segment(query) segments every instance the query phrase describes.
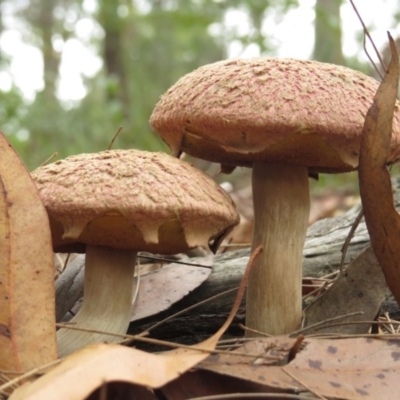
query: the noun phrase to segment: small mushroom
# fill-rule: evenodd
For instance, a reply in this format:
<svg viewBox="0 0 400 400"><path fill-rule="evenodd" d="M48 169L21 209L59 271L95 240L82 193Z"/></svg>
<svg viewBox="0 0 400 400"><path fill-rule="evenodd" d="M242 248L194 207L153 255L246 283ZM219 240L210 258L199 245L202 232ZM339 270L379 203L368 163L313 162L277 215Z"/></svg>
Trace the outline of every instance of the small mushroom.
<svg viewBox="0 0 400 400"><path fill-rule="evenodd" d="M115 333L125 333L128 327L132 301L134 269L137 251L145 251L166 254L180 253L197 246L217 246L220 240L238 223L239 217L231 199L212 179L189 164L165 154L131 150L113 150L98 153L73 156L39 168L32 173L49 216L54 250L58 252L86 252L84 299L80 312L73 319L75 326ZM64 356L87 344L102 341L113 341L121 339L102 334L70 330L63 328L58 331L59 353Z"/></svg>
<svg viewBox="0 0 400 400"><path fill-rule="evenodd" d="M252 178L254 209L254 228L252 248L263 245L264 250L254 266L248 283L246 324L251 328L271 334L285 334L297 329L301 321L301 298L302 254L309 214L309 174L346 172L357 169L361 136L365 116L372 102L379 83L359 72L344 67L312 61L285 59L256 58L240 60L228 60L204 66L183 77L163 95L152 114L150 123L176 155L183 151L193 156L220 163L224 172L239 166L253 167ZM388 162L400 159L400 121L399 104L397 104L394 118L392 140Z"/></svg>

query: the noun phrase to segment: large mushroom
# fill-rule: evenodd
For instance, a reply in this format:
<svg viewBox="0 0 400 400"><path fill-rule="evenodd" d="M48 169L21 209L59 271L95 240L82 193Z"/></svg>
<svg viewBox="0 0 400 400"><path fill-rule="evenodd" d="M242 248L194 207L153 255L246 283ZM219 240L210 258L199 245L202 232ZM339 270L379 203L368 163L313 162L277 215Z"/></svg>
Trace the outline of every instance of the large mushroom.
<svg viewBox="0 0 400 400"><path fill-rule="evenodd" d="M284 334L295 330L301 322L301 299L302 253L309 213L309 174L322 172L333 173L357 170L361 135L365 116L379 84L373 79L348 68L319 62L288 59L257 58L224 61L204 66L183 77L162 96L151 117L150 123L176 155L183 151L193 156L220 163L223 171L230 171L236 166L253 167L252 180L254 207L254 230L252 248L262 244L265 248L252 271L248 285L246 324L251 328L271 334ZM400 158L400 113L396 105L391 147L388 163Z"/></svg>
<svg viewBox="0 0 400 400"><path fill-rule="evenodd" d="M39 168L32 173L45 207L49 215L54 251L59 252L86 252L84 299L81 309L73 321L77 326L115 333L125 333L128 326L132 302L133 280L137 250L166 254L183 252L196 246L216 247L221 239L238 223L238 214L229 196L209 177L189 164L165 154L131 150L115 150L74 156ZM64 356L86 344L102 341L114 341L114 337L62 328L58 331L59 355Z"/></svg>

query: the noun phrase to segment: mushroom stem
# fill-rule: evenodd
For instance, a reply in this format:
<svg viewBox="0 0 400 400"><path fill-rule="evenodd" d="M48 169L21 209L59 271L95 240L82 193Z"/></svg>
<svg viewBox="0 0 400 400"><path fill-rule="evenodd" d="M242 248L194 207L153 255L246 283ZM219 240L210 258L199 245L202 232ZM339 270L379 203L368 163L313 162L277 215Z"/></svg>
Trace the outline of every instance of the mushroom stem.
<svg viewBox="0 0 400 400"><path fill-rule="evenodd" d="M84 300L78 313L71 321L75 326L100 331L122 334L126 333L129 324L132 305L133 286L136 257L136 251L115 249L97 246L87 245L86 250L86 256L84 290ZM57 333L59 356L63 357L80 348L92 343L103 342L114 342L121 339L118 337L96 333L62 328Z"/></svg>
<svg viewBox="0 0 400 400"><path fill-rule="evenodd" d="M246 313L246 325L250 328L272 335L287 334L297 329L301 321L302 311L302 299L301 295L302 277L302 255L308 222L310 205L308 174L308 168L301 166L262 162L253 162L252 181L254 213L254 227L252 245L252 250L261 244L264 250L253 267L248 282ZM248 331L247 336L256 336Z"/></svg>

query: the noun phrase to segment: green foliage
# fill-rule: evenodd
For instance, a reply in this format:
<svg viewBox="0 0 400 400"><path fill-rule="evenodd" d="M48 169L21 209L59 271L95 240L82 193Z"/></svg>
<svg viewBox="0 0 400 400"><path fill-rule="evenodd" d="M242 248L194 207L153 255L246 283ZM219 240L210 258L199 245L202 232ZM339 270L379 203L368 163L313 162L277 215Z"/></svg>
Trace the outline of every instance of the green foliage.
<svg viewBox="0 0 400 400"><path fill-rule="evenodd" d="M256 43L262 54L272 54L274 47L263 30L263 22L266 16L273 15L278 20L283 18L289 9L298 6L298 0L135 0L96 0L96 10L87 11L84 0L32 0L14 6L26 41L39 48L43 54L45 86L32 102L27 102L14 86L9 92L0 92L0 120L2 128L9 136L29 168L34 169L56 151L60 157L83 152L93 152L106 149L118 128L124 127L113 147L168 151L167 147L150 129L148 121L152 111L160 96L183 75L202 65L226 58L228 45L233 40L238 40L244 45ZM61 54L54 45L54 38L62 38L64 42L72 38L80 40L75 30L77 23L83 19L94 21L98 33L84 40L84 44L93 48L103 61L103 66L94 77L83 79L88 94L76 105L66 105L57 98L57 86ZM227 26L225 18L234 9L241 10L253 26L245 35ZM332 29L337 36L341 34L337 23ZM334 42L340 47L340 37ZM322 23L326 16L319 14ZM11 4L16 4L9 0L3 0Z"/></svg>
<svg viewBox="0 0 400 400"><path fill-rule="evenodd" d="M238 39L245 43L258 43L262 52L271 48L267 38L262 37L261 24L264 14L271 8L283 14L288 8L297 5L296 0L283 0L272 2L257 0L246 1L240 0L227 1L199 0L147 0L147 10L138 6L144 2L124 0L97 0L97 10L89 12L84 8L82 0L70 2L63 0L33 0L29 5L22 3L14 9L23 26L25 39L42 51L44 63L44 78L45 86L32 103L27 103L15 88L6 93L0 93L0 99L4 107L0 111L0 119L2 126L30 169L35 168L56 151L63 157L74 153L99 151L107 148L114 134L120 126L124 128L115 143L114 147L169 151L164 144L150 129L148 121L152 111L160 96L183 75L202 65L226 58L226 47L230 40ZM60 36L65 41L76 36L74 26L82 17L94 20L103 32L102 36L93 36L88 42L104 60L103 67L92 79L85 78L87 96L73 107L62 104L56 94L60 56L54 47L53 39ZM249 16L255 28L245 37L222 28L225 12L234 8L242 9ZM210 27L214 24L220 24L221 35L210 34Z"/></svg>

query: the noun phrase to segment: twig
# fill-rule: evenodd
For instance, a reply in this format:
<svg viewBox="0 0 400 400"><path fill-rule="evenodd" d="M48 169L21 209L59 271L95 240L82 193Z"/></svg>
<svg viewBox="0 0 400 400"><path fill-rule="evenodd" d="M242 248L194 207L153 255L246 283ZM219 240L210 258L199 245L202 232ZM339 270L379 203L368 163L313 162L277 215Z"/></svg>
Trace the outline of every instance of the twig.
<svg viewBox="0 0 400 400"><path fill-rule="evenodd" d="M0 391L3 391L11 387L15 384L19 383L19 382L39 373L40 372L57 364L61 362L61 360L59 359L54 361L36 368L21 375L0 386Z"/></svg>
<svg viewBox="0 0 400 400"><path fill-rule="evenodd" d="M280 360L282 357L247 353L233 353L229 351L219 350L213 350L195 347L188 345L174 343L157 339L149 338L137 335L121 334L114 333L74 326L70 324L64 323L57 323L56 326L61 328L70 329L94 333L106 334L112 336L132 339L133 341L137 341L174 348L180 348L213 354L217 354L234 355L243 356L251 358L263 358L275 360Z"/></svg>
<svg viewBox="0 0 400 400"><path fill-rule="evenodd" d="M251 398L279 400L315 400L315 397L311 397L307 396L277 393L233 393L229 394L225 394L205 396L192 398L187 400L220 400L241 399L251 399Z"/></svg>
<svg viewBox="0 0 400 400"><path fill-rule="evenodd" d="M272 337L273 335L268 334L248 327L242 324L237 325L244 330L247 331L254 333L260 336L267 337Z"/></svg>
<svg viewBox="0 0 400 400"><path fill-rule="evenodd" d="M396 333L394 329L393 324L398 325L400 325L400 323L396 323L390 319L389 315L386 311L384 314L385 318L386 316L387 321L390 325L391 326L387 329L390 330L392 334Z"/></svg>
<svg viewBox="0 0 400 400"><path fill-rule="evenodd" d="M45 166L47 164L58 155L58 152L53 153L48 159L46 159L42 164L41 163L39 167Z"/></svg>
<svg viewBox="0 0 400 400"><path fill-rule="evenodd" d="M327 333L323 334L313 334L307 335L307 338L333 339L343 339L364 338L373 338L387 340L400 339L400 334L336 334Z"/></svg>
<svg viewBox="0 0 400 400"><path fill-rule="evenodd" d="M355 232L358 227L361 220L363 216L363 210L362 207L353 223L344 243L341 250L342 254L339 271L340 271L339 276L338 274L337 279L344 274L344 266L346 254L352 238Z"/></svg>
<svg viewBox="0 0 400 400"><path fill-rule="evenodd" d="M122 126L120 127L119 127L117 131L114 135L108 147L107 146L107 150L111 150L112 147L117 137L123 128Z"/></svg>
<svg viewBox="0 0 400 400"><path fill-rule="evenodd" d="M307 294L302 297L302 300L304 300L311 296L315 295L323 290L327 288L327 286L331 283L327 281L325 281L325 283L319 286L314 290Z"/></svg>
<svg viewBox="0 0 400 400"><path fill-rule="evenodd" d="M145 332L150 332L164 323L185 313L198 307L215 300L216 299L225 295L233 292L238 290L237 286L236 288L230 289L228 290L213 296L193 305L186 308L176 313L169 316L153 325L149 328Z"/></svg>
<svg viewBox="0 0 400 400"><path fill-rule="evenodd" d="M384 325L388 322L382 321L348 321L350 322L346 322L328 325L320 327L318 327L314 330L317 330L334 327L340 326L353 325L361 325L365 324L372 325ZM394 333L392 334L396 333L394 331L390 334Z"/></svg>
<svg viewBox="0 0 400 400"><path fill-rule="evenodd" d="M358 312L353 312L351 313L338 316L324 320L314 324L308 326L299 330L295 331L288 336L290 337L294 337L301 333L307 332L306 331L325 324L328 322L337 320L345 318L351 316L359 315L363 315L365 313L361 311L356 311Z"/></svg>
<svg viewBox="0 0 400 400"><path fill-rule="evenodd" d="M319 394L314 390L311 388L301 380L286 369L286 367L282 367L281 369L288 375L297 382L299 383L306 389L310 392L314 394L318 399L324 400L328 400L327 398Z"/></svg>
<svg viewBox="0 0 400 400"><path fill-rule="evenodd" d="M339 274L340 272L341 271L337 270L333 272L332 272L321 277L320 279L326 279L326 280L330 278L330 279L334 279L330 277L334 277L332 276Z"/></svg>
<svg viewBox="0 0 400 400"><path fill-rule="evenodd" d="M182 265L193 266L208 268L213 268L213 266L209 266L195 263L186 262L184 261L174 260L158 256L150 255L139 255L138 253L137 257L140 258L147 258L152 260L161 261L169 263L182 264Z"/></svg>
<svg viewBox="0 0 400 400"><path fill-rule="evenodd" d="M378 69L374 62L370 56L366 48L366 43L365 36L367 36L370 42L373 47L376 54L384 71L387 73L387 69L380 55L378 50L375 45L375 44L370 35L368 30L357 9L353 1L354 0L350 0L350 2L363 28L364 34L364 42L363 44L364 50L368 58L374 67L381 79L383 79L382 75Z"/></svg>
<svg viewBox="0 0 400 400"><path fill-rule="evenodd" d="M251 246L251 243L228 243L226 244L222 244L218 247L222 248L237 247L242 247L246 248Z"/></svg>

